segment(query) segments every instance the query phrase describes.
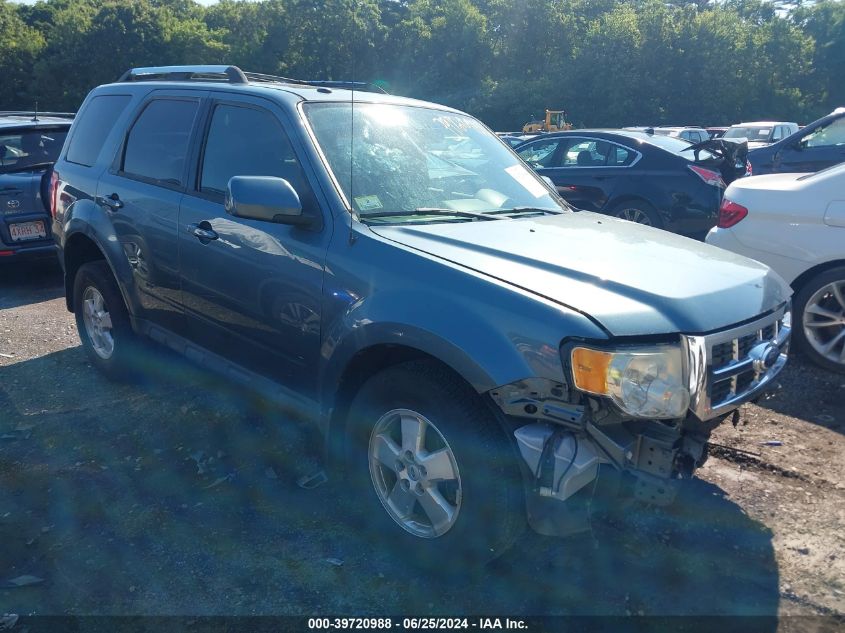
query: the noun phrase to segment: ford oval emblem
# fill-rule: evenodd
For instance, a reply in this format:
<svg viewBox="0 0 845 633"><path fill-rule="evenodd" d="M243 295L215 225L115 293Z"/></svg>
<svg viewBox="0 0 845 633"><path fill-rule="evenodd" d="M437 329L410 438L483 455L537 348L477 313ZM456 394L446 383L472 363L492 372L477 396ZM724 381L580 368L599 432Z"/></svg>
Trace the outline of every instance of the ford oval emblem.
<svg viewBox="0 0 845 633"><path fill-rule="evenodd" d="M774 366L777 362L780 356L780 350L775 344L771 344L764 354L763 359L764 368L769 369Z"/></svg>
<svg viewBox="0 0 845 633"><path fill-rule="evenodd" d="M759 373L764 373L773 367L777 362L780 356L781 351L779 347L775 342L770 341L768 342L763 342L754 347L749 353L749 357L752 361L754 370Z"/></svg>

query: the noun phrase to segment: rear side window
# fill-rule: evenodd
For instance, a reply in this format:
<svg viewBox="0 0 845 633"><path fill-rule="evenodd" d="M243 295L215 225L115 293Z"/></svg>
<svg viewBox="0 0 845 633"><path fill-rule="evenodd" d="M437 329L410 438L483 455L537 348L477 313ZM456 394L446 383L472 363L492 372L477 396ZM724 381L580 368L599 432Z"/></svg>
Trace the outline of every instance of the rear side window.
<svg viewBox="0 0 845 633"><path fill-rule="evenodd" d="M93 98L88 104L75 126L75 130L67 150L66 159L70 162L90 167L94 165L107 136L111 131L116 121L128 104L131 98L129 95L101 95Z"/></svg>
<svg viewBox="0 0 845 633"><path fill-rule="evenodd" d="M127 175L154 182L158 184L182 185L189 141L199 105L197 100L158 99L152 101L146 106L129 133L126 143L121 171Z"/></svg>

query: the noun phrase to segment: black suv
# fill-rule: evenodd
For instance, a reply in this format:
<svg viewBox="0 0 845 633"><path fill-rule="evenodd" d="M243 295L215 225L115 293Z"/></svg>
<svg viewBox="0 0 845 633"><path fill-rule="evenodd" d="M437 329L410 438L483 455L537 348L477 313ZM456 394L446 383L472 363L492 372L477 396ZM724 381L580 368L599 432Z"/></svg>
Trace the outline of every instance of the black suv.
<svg viewBox="0 0 845 633"><path fill-rule="evenodd" d="M73 114L63 113L44 113L0 112L0 262L47 257L55 257L55 249L50 231L49 211L51 190L50 174L52 165L58 157L71 124Z"/></svg>
<svg viewBox="0 0 845 633"><path fill-rule="evenodd" d="M647 503L670 504L681 482L705 460L707 435L728 413L764 392L784 365L789 337L789 286L762 264L656 229L568 207L548 184L480 122L454 109L399 97L318 86L221 67L140 68L87 96L58 163L54 231L65 273L68 308L74 310L82 343L95 365L113 376L126 371L146 336L316 421L332 466L341 466L348 512L373 533L372 543L429 566L480 561L503 552L527 517L534 528L551 534L587 526L586 513L608 485Z"/></svg>

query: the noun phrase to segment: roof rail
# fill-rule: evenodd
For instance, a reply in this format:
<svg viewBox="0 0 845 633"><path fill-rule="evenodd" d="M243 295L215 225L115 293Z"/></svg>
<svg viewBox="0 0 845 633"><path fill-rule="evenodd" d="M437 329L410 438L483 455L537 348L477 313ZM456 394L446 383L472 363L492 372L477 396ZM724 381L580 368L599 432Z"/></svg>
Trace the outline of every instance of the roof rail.
<svg viewBox="0 0 845 633"><path fill-rule="evenodd" d="M351 89L388 94L385 90L378 85L366 82L326 80L302 80L269 74L250 72L245 72L236 66L216 65L202 65L198 66L177 66L143 67L130 69L119 78L117 82L148 81L162 80L167 81L218 81L222 80L237 84L246 84L251 82L262 83L282 83L309 86L344 89Z"/></svg>
<svg viewBox="0 0 845 633"><path fill-rule="evenodd" d="M311 82L279 76L270 74L250 72L245 72L244 75L250 81L270 83L288 83L293 84L306 85Z"/></svg>
<svg viewBox="0 0 845 633"><path fill-rule="evenodd" d="M230 83L241 84L249 83L247 77L237 66L215 65L200 65L196 66L175 66L143 67L130 69L118 79L118 83L123 82L159 80L176 80L187 81L191 80L206 81L217 81L224 80Z"/></svg>
<svg viewBox="0 0 845 633"><path fill-rule="evenodd" d="M74 118L76 113L66 112L34 111L29 110L31 111L0 111L0 116L15 116L32 117L34 120L41 116L59 118Z"/></svg>
<svg viewBox="0 0 845 633"><path fill-rule="evenodd" d="M389 94L382 87L370 82L339 80L310 80L303 83L315 86L322 87L364 91L385 94Z"/></svg>

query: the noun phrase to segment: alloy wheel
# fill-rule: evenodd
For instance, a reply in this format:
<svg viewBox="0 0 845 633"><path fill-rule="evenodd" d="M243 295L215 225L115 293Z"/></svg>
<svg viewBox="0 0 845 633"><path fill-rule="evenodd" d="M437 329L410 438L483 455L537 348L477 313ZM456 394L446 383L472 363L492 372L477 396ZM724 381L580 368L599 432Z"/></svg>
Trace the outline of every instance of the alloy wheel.
<svg viewBox="0 0 845 633"><path fill-rule="evenodd" d="M96 354L104 360L108 360L114 353L114 339L112 333L112 321L103 297L99 290L92 286L85 288L83 296L83 312L82 316L87 335Z"/></svg>
<svg viewBox="0 0 845 633"><path fill-rule="evenodd" d="M803 316L803 329L806 339L815 350L826 359L838 364L845 364L845 281L835 281L822 287L813 294L805 306Z"/></svg>
<svg viewBox="0 0 845 633"><path fill-rule="evenodd" d="M648 215L642 210L635 207L622 209L618 212L615 217L648 226L652 226L652 222Z"/></svg>
<svg viewBox="0 0 845 633"><path fill-rule="evenodd" d="M461 479L454 453L444 437L433 423L417 412L406 409L397 409L385 413L375 424L369 442L369 467L373 484L379 499L393 520L408 532L422 538L435 538L443 535L453 527L460 511L462 500Z"/></svg>

